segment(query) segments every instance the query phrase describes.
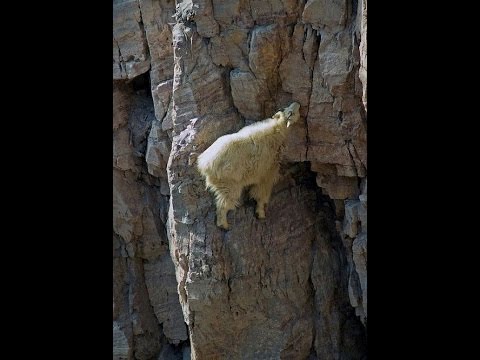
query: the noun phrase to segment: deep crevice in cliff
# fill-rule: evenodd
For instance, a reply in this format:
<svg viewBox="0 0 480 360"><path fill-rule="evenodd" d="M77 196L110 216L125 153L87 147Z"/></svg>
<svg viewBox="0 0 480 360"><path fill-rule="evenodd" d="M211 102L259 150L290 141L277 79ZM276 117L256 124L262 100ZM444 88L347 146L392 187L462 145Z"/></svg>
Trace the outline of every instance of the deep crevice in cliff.
<svg viewBox="0 0 480 360"><path fill-rule="evenodd" d="M316 329L323 329L322 321L329 316L323 312L332 306L337 308L337 316L341 317L338 333L340 345L337 350L342 354L340 358L353 359L359 354L366 354L366 329L361 323L349 301L348 289L349 269L347 258L348 254L337 227L337 223L342 220L336 215L337 211L335 201L322 192L322 188L318 187L316 181L316 173L310 169L310 162L303 162L290 165L289 171L297 186L301 186L316 192L315 212L320 216L317 222L316 238L312 245L312 267L308 282L313 292L315 313L314 317L316 325L313 330L314 335L310 357L317 358L318 354L316 347L320 345L315 342ZM318 280L318 271L322 272L320 278L330 271L336 280L333 291L326 295L321 288L322 282ZM326 251L329 253L328 257L334 257L325 263L318 259L326 255ZM317 280L315 285L315 277Z"/></svg>
<svg viewBox="0 0 480 360"><path fill-rule="evenodd" d="M118 177L119 181L125 181L130 190L125 189L120 192L127 204L126 213L130 212L138 207L143 210L131 215L138 217L132 228L135 233L128 243L114 232L114 239L117 239L116 257L125 256L126 274L123 287L127 301L128 311L121 320L121 330L127 337L129 349L137 359L157 359L158 357L179 360L183 358L183 353L188 350L190 342L189 338L183 341L175 340L170 344L164 330L164 323L157 318L158 309L154 307L159 305L152 301L151 296L156 296L155 291L147 296L150 291L148 283L156 280L147 280L145 267L148 266L151 272L158 268L157 264L166 253L170 261L165 224L168 210L168 197L160 194L160 179L149 174L145 158L148 138L152 124L155 120L153 99L152 99L149 72L127 81L119 81L116 85L122 93L125 110L125 121L118 127L117 134L114 127L114 139L119 137L118 131L129 134L121 154L130 155L134 162L127 162L123 176ZM128 332L129 326L137 328L136 332ZM172 262L172 271L171 276L175 276ZM177 296L174 288L173 293Z"/></svg>

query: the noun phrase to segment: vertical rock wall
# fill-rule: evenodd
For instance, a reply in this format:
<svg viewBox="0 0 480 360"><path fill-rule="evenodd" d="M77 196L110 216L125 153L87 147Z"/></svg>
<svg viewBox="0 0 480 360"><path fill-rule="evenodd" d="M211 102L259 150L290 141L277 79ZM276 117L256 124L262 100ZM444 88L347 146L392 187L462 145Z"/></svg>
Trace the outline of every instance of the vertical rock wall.
<svg viewBox="0 0 480 360"><path fill-rule="evenodd" d="M140 76L128 84L114 82L113 93L113 261L113 351L114 359L157 359L160 352L178 355L170 359L182 359L181 351L186 347L188 336L178 298L175 271L170 255L165 228L168 209L168 197L161 194L161 181L148 173L145 159L148 137L155 118L153 104L147 77Z"/></svg>
<svg viewBox="0 0 480 360"><path fill-rule="evenodd" d="M366 84L366 1L309 0L149 1L113 1L114 30L113 39L114 249L114 359L212 359L276 358L366 359L367 282L366 277L367 231ZM232 229L226 232L216 227L214 201L194 167L197 156L220 136L267 117L294 100L301 104L301 122L292 127L282 158L282 178L273 193L264 222L254 218L254 203L245 198L241 207L228 215Z"/></svg>

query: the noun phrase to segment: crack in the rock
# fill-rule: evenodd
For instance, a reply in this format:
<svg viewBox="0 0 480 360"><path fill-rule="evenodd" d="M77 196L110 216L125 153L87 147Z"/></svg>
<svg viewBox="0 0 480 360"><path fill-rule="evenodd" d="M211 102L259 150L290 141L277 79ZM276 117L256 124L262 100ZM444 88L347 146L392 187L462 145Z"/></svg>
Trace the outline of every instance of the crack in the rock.
<svg viewBox="0 0 480 360"><path fill-rule="evenodd" d="M351 19L355 19L356 19L357 15L358 4L358 0L353 0L350 2L348 2L348 5L352 7L351 8L349 12L349 14L351 10ZM348 22L350 19L349 17L347 20ZM352 21L352 23L355 23L355 21Z"/></svg>
<svg viewBox="0 0 480 360"><path fill-rule="evenodd" d="M137 5L139 9L140 18L139 22L137 19L137 22L139 25L141 31L142 37L142 38L145 42L146 46L146 60L151 59L150 52L149 44L143 20L141 5L139 0L137 0ZM149 70L150 70L152 66L150 60L150 66Z"/></svg>
<svg viewBox="0 0 480 360"><path fill-rule="evenodd" d="M302 48L300 50L301 55L304 62L306 63L306 60L304 51L304 47L307 40L308 30L308 25L304 25L304 29L303 44ZM312 80L313 82L313 79Z"/></svg>
<svg viewBox="0 0 480 360"><path fill-rule="evenodd" d="M311 244L311 265L309 274L308 279L308 283L312 292L312 299L313 321L312 338L312 342L310 348L310 352L315 354L315 358L317 358L317 354L315 346L316 334L318 325L318 317L316 313L318 311L315 296L316 298L316 289L312 279L312 274L314 269L315 259L318 255L319 247L319 240L316 234ZM318 217L316 221L313 225L316 229L315 233L318 233L319 220ZM315 190L317 200L317 204L321 194L321 189Z"/></svg>
<svg viewBox="0 0 480 360"><path fill-rule="evenodd" d="M246 61L249 69L252 74L256 80L258 80L255 73L251 67L250 66L249 56L250 54L251 48L251 44L253 40L253 33L255 29L255 25L248 34L247 41L247 52L246 57L247 57Z"/></svg>
<svg viewBox="0 0 480 360"><path fill-rule="evenodd" d="M301 1L298 3L300 3L299 6L298 18L301 19L302 19L302 15L304 11L305 7L306 4L308 0L304 0L303 3L303 5Z"/></svg>
<svg viewBox="0 0 480 360"><path fill-rule="evenodd" d="M228 291L227 294L227 300L231 315L232 313L233 315L233 310L231 300L232 289L231 284L231 279L230 276L227 280Z"/></svg>
<svg viewBox="0 0 480 360"><path fill-rule="evenodd" d="M254 28L256 25L256 20L253 19L252 11L251 2L252 1L248 0L248 9L249 7L248 11L251 18L254 22Z"/></svg>
<svg viewBox="0 0 480 360"><path fill-rule="evenodd" d="M199 61L199 57L195 57L195 63L193 65L190 70L191 71L186 71L186 75L191 75L196 69L198 65ZM191 59L194 59L193 56L193 50L192 52L193 42L192 45L190 52L191 52ZM186 81L187 83L191 83L192 82ZM193 34L192 32L192 36L191 40L193 38Z"/></svg>
<svg viewBox="0 0 480 360"><path fill-rule="evenodd" d="M153 317L157 323L160 335L166 338L168 343L168 339L164 332L163 327L163 323L161 323L156 314L154 306L153 306L150 294L149 289L146 283L145 272L145 260L142 260L141 265L141 270L146 290L148 296L147 297L147 301L151 311L153 313Z"/></svg>
<svg viewBox="0 0 480 360"><path fill-rule="evenodd" d="M120 70L120 74L122 78L122 72L125 72L125 76L126 74L126 66L124 66L125 68L125 70L122 69L122 63L124 63L123 56L122 56L120 47L117 40L113 36L113 41L114 41L117 47L118 51L119 60L118 65Z"/></svg>
<svg viewBox="0 0 480 360"><path fill-rule="evenodd" d="M305 135L306 139L305 142L306 146L305 153L305 161L309 161L308 157L308 153L310 145L310 140L308 122L308 116L310 105L310 103L307 107L307 112L305 116L305 128L306 130Z"/></svg>
<svg viewBox="0 0 480 360"><path fill-rule="evenodd" d="M353 143L352 141L351 143L350 143L354 150L355 154L356 157L362 166L363 166L365 174L366 176L367 169L365 165L362 161L354 144ZM350 149L349 152L350 154Z"/></svg>
<svg viewBox="0 0 480 360"><path fill-rule="evenodd" d="M359 177L358 172L355 161L350 149L350 145L354 146L353 145L351 141L352 140L345 140L345 144L348 151L349 157L350 157L350 161L353 166L354 171L356 176ZM341 111L340 114L342 113Z"/></svg>

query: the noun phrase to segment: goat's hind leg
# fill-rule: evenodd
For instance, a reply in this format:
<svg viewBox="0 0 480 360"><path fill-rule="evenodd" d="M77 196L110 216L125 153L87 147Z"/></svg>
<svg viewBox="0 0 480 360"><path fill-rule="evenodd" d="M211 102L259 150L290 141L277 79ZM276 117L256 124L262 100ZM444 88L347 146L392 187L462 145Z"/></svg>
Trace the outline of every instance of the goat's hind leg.
<svg viewBox="0 0 480 360"><path fill-rule="evenodd" d="M229 210L230 210L228 201L227 201L223 199L217 199L217 203L216 208L217 206L216 215L217 215L216 224L217 226L226 230L230 229L228 223L227 218L227 214Z"/></svg>
<svg viewBox="0 0 480 360"><path fill-rule="evenodd" d="M226 230L230 228L228 223L227 218L228 211L233 210L238 206L238 201L241 195L241 188L233 187L235 188L225 188L217 192L217 226Z"/></svg>

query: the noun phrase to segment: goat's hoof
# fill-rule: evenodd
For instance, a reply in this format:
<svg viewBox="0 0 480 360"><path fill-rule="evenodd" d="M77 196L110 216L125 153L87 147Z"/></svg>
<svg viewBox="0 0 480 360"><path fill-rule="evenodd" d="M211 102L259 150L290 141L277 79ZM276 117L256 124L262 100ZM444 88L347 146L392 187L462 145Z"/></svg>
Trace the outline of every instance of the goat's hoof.
<svg viewBox="0 0 480 360"><path fill-rule="evenodd" d="M264 213L262 214L258 214L260 213L256 212L256 217L260 220L261 220L265 219L265 215Z"/></svg>
<svg viewBox="0 0 480 360"><path fill-rule="evenodd" d="M226 224L221 223L217 223L217 225L218 227L223 229L225 230L229 230L230 228L227 222Z"/></svg>

